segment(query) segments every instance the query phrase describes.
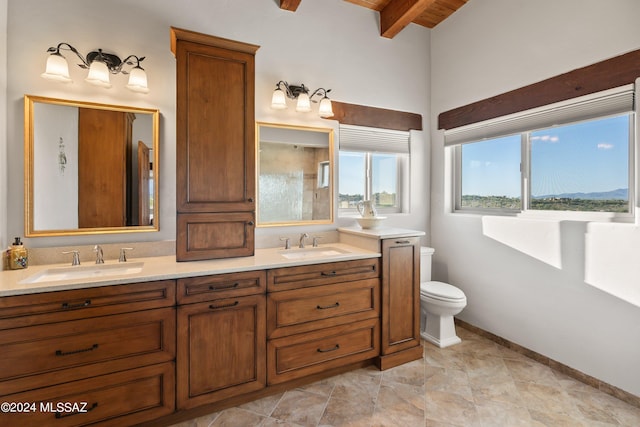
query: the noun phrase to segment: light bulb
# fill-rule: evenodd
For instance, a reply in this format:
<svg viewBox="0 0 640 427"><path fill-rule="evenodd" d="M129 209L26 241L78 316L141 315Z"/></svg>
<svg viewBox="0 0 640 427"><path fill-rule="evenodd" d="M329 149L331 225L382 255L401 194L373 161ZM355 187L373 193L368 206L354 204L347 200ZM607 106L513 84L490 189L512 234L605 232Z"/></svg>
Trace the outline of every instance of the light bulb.
<svg viewBox="0 0 640 427"><path fill-rule="evenodd" d="M109 78L109 71L107 66L103 61L96 60L91 63L88 75L85 81L93 85L106 88L110 88L111 84Z"/></svg>
<svg viewBox="0 0 640 427"><path fill-rule="evenodd" d="M298 99L296 109L297 112L310 112L311 110L310 100L308 94L304 93L300 93L298 97Z"/></svg>
<svg viewBox="0 0 640 427"><path fill-rule="evenodd" d="M46 65L46 69L45 73L41 74L41 78L42 77L49 80L66 83L72 82L69 73L68 64L65 58L59 53L54 53L48 56Z"/></svg>
<svg viewBox="0 0 640 427"><path fill-rule="evenodd" d="M287 107L285 93L279 88L277 88L273 93L272 97L271 108L274 109L280 110L281 109L286 109Z"/></svg>
<svg viewBox="0 0 640 427"><path fill-rule="evenodd" d="M332 104L330 99L326 97L325 97L320 101L319 110L319 116L323 118L325 118L332 117L334 114L332 110Z"/></svg>
<svg viewBox="0 0 640 427"><path fill-rule="evenodd" d="M149 89L147 85L147 76L145 71L141 67L137 66L132 68L130 72L129 77L128 84L125 86L132 91L140 93L148 93Z"/></svg>

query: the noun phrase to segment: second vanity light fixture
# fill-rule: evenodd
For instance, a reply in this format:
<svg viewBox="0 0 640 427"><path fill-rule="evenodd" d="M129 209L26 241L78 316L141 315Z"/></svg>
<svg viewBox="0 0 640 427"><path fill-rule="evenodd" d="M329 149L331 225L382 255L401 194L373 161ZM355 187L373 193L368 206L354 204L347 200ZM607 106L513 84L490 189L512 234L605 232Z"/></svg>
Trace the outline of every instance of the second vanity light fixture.
<svg viewBox="0 0 640 427"><path fill-rule="evenodd" d="M301 112L311 112L311 102L319 102L312 98L317 95L321 98L318 113L320 117L326 118L334 116L331 101L327 95L332 89L318 88L309 95L310 90L303 84L299 85L290 85L284 81L279 81L277 84L272 96L271 108L276 109L287 109L286 98L297 99L296 111Z"/></svg>
<svg viewBox="0 0 640 427"><path fill-rule="evenodd" d="M85 59L76 48L67 43L60 43L55 47L51 47L47 50L50 54L47 60L46 71L41 76L46 79L66 83L71 82L67 60L60 52L60 50L68 50L76 54L82 63L77 65L84 69L89 69L88 75L85 81L93 85L107 88L111 88L109 74L119 74L117 73L129 74L129 79L126 87L134 92L145 93L149 92L146 73L140 64L145 58L134 55L129 55L122 61L118 56L104 52L100 49L88 53ZM124 65L129 65L133 66L129 72L123 69Z"/></svg>

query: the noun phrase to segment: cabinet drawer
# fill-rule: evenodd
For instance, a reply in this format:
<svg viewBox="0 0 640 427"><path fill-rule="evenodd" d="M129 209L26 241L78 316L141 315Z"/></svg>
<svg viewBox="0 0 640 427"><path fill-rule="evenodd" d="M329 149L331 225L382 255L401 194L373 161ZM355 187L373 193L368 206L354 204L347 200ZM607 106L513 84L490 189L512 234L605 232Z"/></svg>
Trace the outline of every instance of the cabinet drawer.
<svg viewBox="0 0 640 427"><path fill-rule="evenodd" d="M125 314L0 331L0 347L2 351L3 368L0 372L0 380L14 379L34 374L36 378L24 378L32 388L39 379L41 374L58 371L50 380L55 383L104 373L109 371L126 369L146 364L156 363L172 360L175 356L175 308L166 308L135 313ZM66 368L79 368L77 372Z"/></svg>
<svg viewBox="0 0 640 427"><path fill-rule="evenodd" d="M263 271L252 271L245 272L197 277L181 279L178 280L178 288L177 299L180 304L208 301L225 298L231 298L250 295L264 293L266 288L266 273Z"/></svg>
<svg viewBox="0 0 640 427"><path fill-rule="evenodd" d="M379 354L379 326L378 319L367 320L320 330L305 334L301 334L270 340L267 344L268 369L267 376L268 384L276 384L324 371L333 368L373 358Z"/></svg>
<svg viewBox="0 0 640 427"><path fill-rule="evenodd" d="M82 380L34 390L2 397L5 402L28 402L34 404L36 410L28 413L0 413L0 425L9 426L36 426L61 427L87 425L95 425L128 426L151 420L172 413L175 407L175 371L173 361L150 366ZM62 403L61 411L57 411Z"/></svg>
<svg viewBox="0 0 640 427"><path fill-rule="evenodd" d="M98 316L157 308L175 306L175 281L171 280L121 285L116 285L91 288L6 297L0 298L0 329L19 327Z"/></svg>
<svg viewBox="0 0 640 427"><path fill-rule="evenodd" d="M267 273L267 288L269 292L273 292L306 287L310 287L342 282L345 282L379 277L379 258L371 258L369 259L335 262L302 266L298 267L287 267L269 270Z"/></svg>
<svg viewBox="0 0 640 427"><path fill-rule="evenodd" d="M275 338L292 334L305 332L355 321L379 317L380 302L379 279L370 279L365 280L271 293L267 296L267 333L269 338Z"/></svg>

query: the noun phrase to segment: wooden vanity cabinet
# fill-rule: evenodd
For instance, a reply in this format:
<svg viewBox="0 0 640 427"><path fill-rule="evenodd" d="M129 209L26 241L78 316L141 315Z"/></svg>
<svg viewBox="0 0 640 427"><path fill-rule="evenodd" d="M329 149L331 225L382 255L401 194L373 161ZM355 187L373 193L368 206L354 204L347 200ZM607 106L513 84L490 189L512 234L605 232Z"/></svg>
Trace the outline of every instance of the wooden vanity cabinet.
<svg viewBox="0 0 640 427"><path fill-rule="evenodd" d="M274 269L267 272L268 287L267 302L267 384L277 384L342 366L374 358L379 354L380 271L378 258Z"/></svg>
<svg viewBox="0 0 640 427"><path fill-rule="evenodd" d="M176 143L177 175L177 218L176 257L178 261L184 261L246 256L254 254L255 204L255 126L254 122L255 58L257 46L175 28L171 28L171 48L176 58L177 88L177 139Z"/></svg>
<svg viewBox="0 0 640 427"><path fill-rule="evenodd" d="M265 271L246 272L182 279L178 279L177 344L177 409L187 409L262 389L266 384L266 367L265 363L266 341L265 322L266 318Z"/></svg>
<svg viewBox="0 0 640 427"><path fill-rule="evenodd" d="M171 414L175 409L175 281L167 281L109 286L85 289L6 297L0 299L0 344L3 366L0 376L0 400L7 402L35 402L38 410L27 413L0 413L0 425L40 426L44 425L69 426L108 423L131 425ZM83 403L78 407L59 410L56 402Z"/></svg>
<svg viewBox="0 0 640 427"><path fill-rule="evenodd" d="M381 243L382 259L382 298L381 323L381 354L377 361L379 368L384 370L422 357L423 351L420 341L419 321L420 309L420 242L418 237L394 238L382 239Z"/></svg>

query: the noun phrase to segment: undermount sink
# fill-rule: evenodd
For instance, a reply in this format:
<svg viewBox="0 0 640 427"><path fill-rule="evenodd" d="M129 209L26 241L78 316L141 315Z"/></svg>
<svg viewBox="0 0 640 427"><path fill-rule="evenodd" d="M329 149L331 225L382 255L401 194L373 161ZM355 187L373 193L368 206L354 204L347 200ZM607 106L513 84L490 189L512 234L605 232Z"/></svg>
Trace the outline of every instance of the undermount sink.
<svg viewBox="0 0 640 427"><path fill-rule="evenodd" d="M294 249L282 250L278 253L285 258L290 259L300 259L319 258L336 256L346 254L350 252L341 248L333 247L313 247L311 248Z"/></svg>
<svg viewBox="0 0 640 427"><path fill-rule="evenodd" d="M67 280L73 280L99 278L110 276L128 275L141 272L144 262L126 262L128 263L106 264L96 264L85 266L55 267L44 270L33 275L21 281L20 283L32 283L53 282Z"/></svg>

